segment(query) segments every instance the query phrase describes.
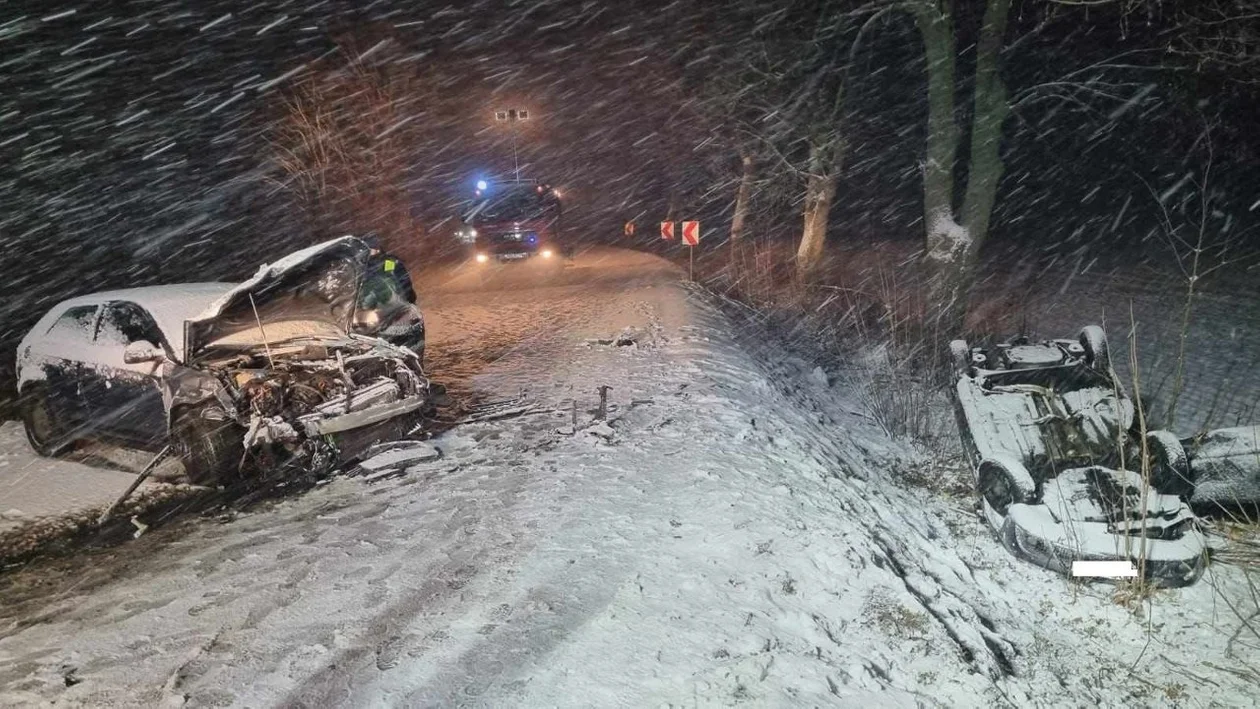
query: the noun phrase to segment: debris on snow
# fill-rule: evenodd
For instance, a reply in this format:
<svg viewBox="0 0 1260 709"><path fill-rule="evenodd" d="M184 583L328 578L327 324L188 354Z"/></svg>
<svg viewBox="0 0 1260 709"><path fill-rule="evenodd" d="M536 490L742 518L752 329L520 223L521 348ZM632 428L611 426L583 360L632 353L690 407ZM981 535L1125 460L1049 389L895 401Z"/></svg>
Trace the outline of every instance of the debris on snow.
<svg viewBox="0 0 1260 709"><path fill-rule="evenodd" d="M406 445L398 445L365 459L359 466L370 473L374 473L389 469L396 469L406 467L417 463L431 461L441 457L439 450L425 442L411 442Z"/></svg>
<svg viewBox="0 0 1260 709"><path fill-rule="evenodd" d="M810 380L821 388L830 388L830 381L827 375L820 365L813 368L810 374Z"/></svg>
<svg viewBox="0 0 1260 709"><path fill-rule="evenodd" d="M581 430L581 433L597 443L611 444L616 434L613 428L604 421L600 421Z"/></svg>
<svg viewBox="0 0 1260 709"><path fill-rule="evenodd" d="M632 347L637 345L642 333L631 327L626 327L617 335L607 338L593 339L585 341L588 346L593 345L625 347Z"/></svg>
<svg viewBox="0 0 1260 709"><path fill-rule="evenodd" d="M601 421L606 421L607 419L608 408L607 395L612 388L606 385L601 385L598 389L598 391L600 398L599 406L596 415L596 420Z"/></svg>

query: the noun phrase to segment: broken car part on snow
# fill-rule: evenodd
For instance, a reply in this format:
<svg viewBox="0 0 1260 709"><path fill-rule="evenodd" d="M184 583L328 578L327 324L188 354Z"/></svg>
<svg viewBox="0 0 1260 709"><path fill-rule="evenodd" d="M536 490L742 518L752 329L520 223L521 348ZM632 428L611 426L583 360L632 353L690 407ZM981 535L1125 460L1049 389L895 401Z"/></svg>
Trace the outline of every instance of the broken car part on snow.
<svg viewBox="0 0 1260 709"><path fill-rule="evenodd" d="M259 269L253 278L239 285L216 283L152 287L94 294L62 302L47 313L21 343L18 353L19 390L26 433L36 452L53 456L81 437L106 436L157 449L170 444L194 483L217 484L244 472L296 466L321 470L355 455L374 442L406 435L431 406L429 383L415 350L351 332L369 249L355 237L342 237L304 249Z"/></svg>
<svg viewBox="0 0 1260 709"><path fill-rule="evenodd" d="M1105 333L1098 326L1088 326L1075 339L1032 342L1022 337L986 350L955 339L949 347L959 377L956 389L956 410L963 447L973 467L984 516L1009 551L1028 561L1067 574L1076 560L1127 560L1134 563L1147 580L1164 587L1193 584L1205 568L1206 540L1188 506L1171 490L1150 484L1141 475L1126 469L1126 463L1141 463L1140 435L1135 430L1135 406L1112 373Z"/></svg>

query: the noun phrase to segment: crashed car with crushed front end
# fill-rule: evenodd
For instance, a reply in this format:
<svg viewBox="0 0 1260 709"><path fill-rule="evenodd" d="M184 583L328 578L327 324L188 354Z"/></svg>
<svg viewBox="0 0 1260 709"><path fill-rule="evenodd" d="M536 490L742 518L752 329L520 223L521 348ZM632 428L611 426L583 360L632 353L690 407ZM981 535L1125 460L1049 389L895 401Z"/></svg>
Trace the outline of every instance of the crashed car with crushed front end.
<svg viewBox="0 0 1260 709"><path fill-rule="evenodd" d="M356 455L374 442L406 436L430 406L430 385L415 351L352 331L360 285L369 256L368 246L354 237L343 237L303 249L260 269L242 284L208 283L149 287L101 293L70 299L53 307L18 346L19 408L31 446L42 455L54 455L80 438L105 437L156 450L169 445L181 460L191 481L209 484L224 483L241 474L328 466Z"/></svg>
<svg viewBox="0 0 1260 709"><path fill-rule="evenodd" d="M1133 561L1147 580L1166 587L1192 584L1204 570L1206 541L1190 508L1175 494L1163 493L1132 468L1141 469L1141 448L1134 433L1135 407L1112 373L1105 334L1099 326L1085 327L1076 338L1035 342L1023 337L988 348L973 347L958 339L949 345L958 376L955 404L963 447L971 462L984 516L1013 554L1049 569L1071 574L1073 561Z"/></svg>

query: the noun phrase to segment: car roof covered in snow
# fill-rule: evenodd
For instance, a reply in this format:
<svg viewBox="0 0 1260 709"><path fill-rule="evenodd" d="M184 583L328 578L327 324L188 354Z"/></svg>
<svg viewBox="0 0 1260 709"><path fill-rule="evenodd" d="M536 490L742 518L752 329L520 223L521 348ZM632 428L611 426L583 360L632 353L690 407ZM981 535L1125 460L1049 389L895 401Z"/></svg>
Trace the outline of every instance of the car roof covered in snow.
<svg viewBox="0 0 1260 709"><path fill-rule="evenodd" d="M32 331L32 335L41 336L46 333L56 319L71 307L86 305L99 305L123 300L140 306L150 313L174 350L177 359L183 362L184 354L183 324L205 310L212 303L234 288L238 284L217 282L206 282L142 287L99 292L64 300L49 310Z"/></svg>

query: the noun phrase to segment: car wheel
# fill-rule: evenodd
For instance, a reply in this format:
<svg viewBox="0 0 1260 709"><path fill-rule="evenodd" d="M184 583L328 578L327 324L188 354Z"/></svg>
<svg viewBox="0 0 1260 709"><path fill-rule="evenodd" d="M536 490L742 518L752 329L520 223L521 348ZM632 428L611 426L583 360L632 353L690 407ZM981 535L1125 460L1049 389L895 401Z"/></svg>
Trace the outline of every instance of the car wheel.
<svg viewBox="0 0 1260 709"><path fill-rule="evenodd" d="M965 376L969 369L970 365L970 351L966 341L961 339L950 341L949 346L950 356L955 376L959 377Z"/></svg>
<svg viewBox="0 0 1260 709"><path fill-rule="evenodd" d="M28 388L21 398L20 411L27 440L38 455L48 457L56 456L68 448L73 442L55 409L51 404L46 390L40 386Z"/></svg>
<svg viewBox="0 0 1260 709"><path fill-rule="evenodd" d="M193 484L213 486L226 483L236 476L243 454L243 433L219 408L211 406L190 408L176 411L172 414L171 439L173 450L184 465L186 475ZM218 411L221 417L213 417L212 412Z"/></svg>
<svg viewBox="0 0 1260 709"><path fill-rule="evenodd" d="M1146 437L1147 447L1151 456L1150 483L1155 490L1167 494L1182 496L1192 495L1194 487L1188 455L1178 438L1169 431L1158 430L1149 432Z"/></svg>
<svg viewBox="0 0 1260 709"><path fill-rule="evenodd" d="M1028 503L1034 499L1036 492L1035 482L1023 464L1013 460L1000 460L990 459L982 462L978 471L977 482L978 492L995 512L1001 515L1006 515L1010 505Z"/></svg>
<svg viewBox="0 0 1260 709"><path fill-rule="evenodd" d="M1111 364L1107 339L1104 331L1100 326L1091 325L1083 328L1078 335L1078 339L1085 351L1086 363L1096 370L1103 372L1110 372Z"/></svg>

